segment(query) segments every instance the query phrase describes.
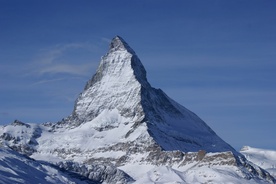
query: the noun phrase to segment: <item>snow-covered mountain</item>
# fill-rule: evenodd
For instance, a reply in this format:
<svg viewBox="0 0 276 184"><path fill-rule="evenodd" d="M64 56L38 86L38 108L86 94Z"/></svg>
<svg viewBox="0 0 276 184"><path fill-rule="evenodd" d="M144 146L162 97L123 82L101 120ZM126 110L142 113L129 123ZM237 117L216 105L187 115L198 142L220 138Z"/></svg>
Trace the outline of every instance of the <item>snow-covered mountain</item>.
<svg viewBox="0 0 276 184"><path fill-rule="evenodd" d="M271 150L256 148L251 147L247 146L244 146L241 150L240 152L244 155L245 155L246 159L261 167L266 170L274 177L276 177L276 152L275 150Z"/></svg>
<svg viewBox="0 0 276 184"><path fill-rule="evenodd" d="M96 73L93 77L87 84L83 92L76 101L74 112L60 124L68 127L85 126L91 122L90 129L97 130L96 134L103 132L110 132L113 141L122 143L134 141L139 144L145 145L146 141L148 146L157 145L167 151L172 150L191 151L206 150L207 152L224 151L234 151L234 149L217 136L200 118L190 111L175 102L166 95L162 90L153 88L148 82L146 76L146 71L136 54L124 40L117 36L112 40L109 51L102 59L99 67Z"/></svg>
<svg viewBox="0 0 276 184"><path fill-rule="evenodd" d="M275 183L275 179L267 172L259 167L247 161L244 156L236 151L219 137L215 133L209 126L196 115L167 96L162 90L151 87L146 77L146 71L133 49L121 38L121 37L117 36L111 41L109 51L102 58L95 75L88 82L85 88L76 101L72 114L58 123L34 124L29 124L18 121L6 126L0 127L0 137L1 142L14 150L27 155L36 160L47 161L64 169L78 174L86 178L91 175L92 179L101 177L97 182L118 183L197 183L224 183L228 182L237 183Z"/></svg>
<svg viewBox="0 0 276 184"><path fill-rule="evenodd" d="M80 180L75 177L71 177L68 173L63 172L49 164L43 164L35 161L8 148L0 147L0 184L30 183L54 183L52 184L61 183L67 184L80 183L87 183Z"/></svg>

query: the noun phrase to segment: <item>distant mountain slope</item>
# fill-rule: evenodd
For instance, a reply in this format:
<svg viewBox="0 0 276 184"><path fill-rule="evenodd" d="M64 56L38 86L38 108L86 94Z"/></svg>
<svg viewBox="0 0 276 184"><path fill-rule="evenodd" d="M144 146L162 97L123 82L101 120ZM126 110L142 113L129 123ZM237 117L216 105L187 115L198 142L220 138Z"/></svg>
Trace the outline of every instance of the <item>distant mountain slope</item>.
<svg viewBox="0 0 276 184"><path fill-rule="evenodd" d="M246 159L247 159L255 164L268 171L272 176L276 177L276 150L271 150L256 148L251 147L247 146L244 146L241 150L240 152L244 155L245 155Z"/></svg>

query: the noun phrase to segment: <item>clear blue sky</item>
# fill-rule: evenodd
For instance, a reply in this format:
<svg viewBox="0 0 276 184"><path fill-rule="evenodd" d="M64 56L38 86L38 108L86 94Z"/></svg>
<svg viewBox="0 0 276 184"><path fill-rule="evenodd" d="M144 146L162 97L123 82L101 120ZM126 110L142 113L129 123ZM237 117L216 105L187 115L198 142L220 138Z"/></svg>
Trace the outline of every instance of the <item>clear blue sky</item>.
<svg viewBox="0 0 276 184"><path fill-rule="evenodd" d="M163 89L169 96L197 114L222 138L237 149L244 145L272 149L276 149L276 13L276 1L246 0L219 0L215 1L179 0L131 0L108 1L102 0L95 1L85 0L50 0L46 1L28 0L0 0L0 124L7 124L16 119L26 122L42 123L48 121L57 122L71 113L74 105L74 101L82 90L86 82L94 73L99 63L101 56L105 54L108 49L109 40L116 35L123 37L136 52L144 65L148 73L148 80L154 87Z"/></svg>

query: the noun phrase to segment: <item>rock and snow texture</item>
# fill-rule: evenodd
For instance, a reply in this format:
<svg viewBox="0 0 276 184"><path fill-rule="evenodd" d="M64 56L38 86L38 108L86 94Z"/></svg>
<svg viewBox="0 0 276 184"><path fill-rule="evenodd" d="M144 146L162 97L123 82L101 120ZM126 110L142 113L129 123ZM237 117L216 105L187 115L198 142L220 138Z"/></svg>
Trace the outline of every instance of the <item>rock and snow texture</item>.
<svg viewBox="0 0 276 184"><path fill-rule="evenodd" d="M261 149L257 148L253 148L248 146L244 146L241 150L240 152L244 155L245 155L246 159L252 162L257 165L266 170L274 177L276 177L276 151L274 150Z"/></svg>
<svg viewBox="0 0 276 184"><path fill-rule="evenodd" d="M92 130L103 131L113 131L116 129L127 129L128 131L123 134L113 134L117 139L126 140L136 140L140 139L151 140L153 141L149 144L156 143L164 150L171 150L192 151L205 150L209 152L224 151L234 151L234 149L217 136L201 119L191 112L168 97L162 90L153 88L148 82L146 76L146 71L136 54L124 40L117 36L111 42L109 51L102 59L99 67L96 73L93 77L87 84L84 91L79 97L76 102L74 111L71 116L66 119L63 124L75 126L89 122L94 121Z"/></svg>
<svg viewBox="0 0 276 184"><path fill-rule="evenodd" d="M55 184L59 183L60 184L86 184L91 183L95 184L102 183L107 183L111 184L120 183L132 183L134 180L122 171L112 166L96 165L87 164L87 165L71 162L60 162L55 165L50 164L46 162L41 162L33 160L26 156L20 154L14 151L7 147L0 147L0 184L14 184L18 183L27 184L36 184L34 183L47 184L51 183Z"/></svg>
<svg viewBox="0 0 276 184"><path fill-rule="evenodd" d="M67 172L67 174L52 166L48 164L43 164L30 159L14 151L7 148L0 147L0 184L20 184L18 183L26 184L36 183L47 184L51 183L55 184L58 183L63 184L61 183L68 184L81 184L86 182L80 180L70 176Z"/></svg>
<svg viewBox="0 0 276 184"><path fill-rule="evenodd" d="M0 142L19 152L27 155L36 160L47 161L65 169L97 182L118 183L140 183L218 183L230 182L235 183L275 183L274 178L261 168L251 164L239 153L215 134L208 125L193 113L168 97L162 90L151 87L146 77L146 71L135 52L121 37L117 36L112 40L108 53L102 58L96 73L86 85L84 90L77 99L72 114L58 123L34 124L28 124L17 121L9 125L0 127Z"/></svg>

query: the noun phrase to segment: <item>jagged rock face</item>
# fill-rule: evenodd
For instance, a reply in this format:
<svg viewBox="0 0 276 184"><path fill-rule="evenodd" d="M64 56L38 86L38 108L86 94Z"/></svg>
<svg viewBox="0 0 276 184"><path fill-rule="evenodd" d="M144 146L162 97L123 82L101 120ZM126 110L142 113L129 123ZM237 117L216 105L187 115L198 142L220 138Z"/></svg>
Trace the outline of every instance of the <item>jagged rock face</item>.
<svg viewBox="0 0 276 184"><path fill-rule="evenodd" d="M84 177L82 178L85 179L91 180L90 183L97 184L103 183L114 184L119 184L133 183L134 181L132 178L122 171L116 168L117 167L101 165L82 164L71 162L59 162L61 163L57 163L57 166L62 169L68 171L70 171L77 174Z"/></svg>
<svg viewBox="0 0 276 184"><path fill-rule="evenodd" d="M135 122L140 120L144 114L141 104L141 91L142 85L148 89L150 86L146 79L146 72L143 66L133 50L119 37L115 37L112 41L109 52L103 57L96 73L93 77L87 84L83 93L79 97L76 102L73 114L68 119L70 124L78 125L92 120L100 114L104 110L110 110L117 109L122 116L131 118L128 120Z"/></svg>

